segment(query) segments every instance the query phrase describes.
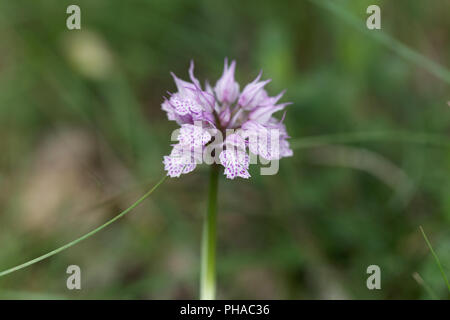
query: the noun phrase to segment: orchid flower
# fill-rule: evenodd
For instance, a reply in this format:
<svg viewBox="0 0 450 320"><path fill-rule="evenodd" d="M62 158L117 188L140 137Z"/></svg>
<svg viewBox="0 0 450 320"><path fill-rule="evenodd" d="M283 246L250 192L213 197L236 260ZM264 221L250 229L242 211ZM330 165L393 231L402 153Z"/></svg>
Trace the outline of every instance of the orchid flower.
<svg viewBox="0 0 450 320"><path fill-rule="evenodd" d="M192 61L189 70L190 81L182 80L172 73L178 91L169 95L162 104L162 108L167 114L168 119L177 123L180 127L179 134L177 138L178 143L174 145L172 152L163 159L164 168L170 177L178 177L194 170L197 164L201 162L203 152L209 143L213 143L212 133L219 133L224 134L232 128L237 132L228 136L216 146L217 158L224 169L224 173L227 178L232 179L236 177L249 178L249 151L268 160L277 160L283 157L292 156L293 153L289 145L287 132L282 120L277 120L272 114L284 110L289 103L278 103L285 91L271 98L264 88L271 80L260 81L262 72L240 92L240 86L235 80L236 61L229 63L226 58L222 75L213 87L207 83L204 90L194 75L194 65ZM267 136L270 130L279 130L277 148L270 150L274 143L270 143L269 139L261 139L263 135ZM251 141L250 136L257 136L256 140ZM240 143L236 145L238 139Z"/></svg>

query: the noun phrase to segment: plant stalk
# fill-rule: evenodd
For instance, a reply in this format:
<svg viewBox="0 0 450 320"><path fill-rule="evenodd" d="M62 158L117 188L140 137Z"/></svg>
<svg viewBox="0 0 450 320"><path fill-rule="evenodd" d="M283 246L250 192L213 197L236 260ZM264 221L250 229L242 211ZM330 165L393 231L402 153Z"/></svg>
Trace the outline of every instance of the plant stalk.
<svg viewBox="0 0 450 320"><path fill-rule="evenodd" d="M208 206L206 215L204 221L203 228L201 252L200 290L200 300L215 300L216 278L216 231L217 209L217 200L218 184L219 166L215 164L211 165L208 199Z"/></svg>

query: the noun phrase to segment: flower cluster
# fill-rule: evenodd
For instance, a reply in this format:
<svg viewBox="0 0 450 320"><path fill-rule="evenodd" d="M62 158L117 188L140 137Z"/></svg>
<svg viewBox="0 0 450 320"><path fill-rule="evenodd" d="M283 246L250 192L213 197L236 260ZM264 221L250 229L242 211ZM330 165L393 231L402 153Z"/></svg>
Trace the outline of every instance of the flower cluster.
<svg viewBox="0 0 450 320"><path fill-rule="evenodd" d="M170 155L164 157L163 163L168 175L172 177L178 177L194 170L197 164L201 163L204 152L208 145L215 143L215 155L224 167L224 173L229 180L238 177L247 178L251 176L248 171L249 165L249 152L268 160L278 160L283 157L292 156L293 153L289 146L287 130L283 122L284 117L280 120L276 119L273 114L284 109L289 103L277 104L284 92L273 97L269 96L264 88L271 80L260 81L261 73L241 91L239 85L234 78L236 62L232 61L230 65L225 59L224 72L213 88L206 82L204 91L194 75L194 65L192 61L189 70L190 82L181 80L172 73L178 92L169 94L162 104L162 109L167 113L168 119L176 122L180 127L176 139L178 143L174 145ZM227 134L225 139L215 139L216 133Z"/></svg>

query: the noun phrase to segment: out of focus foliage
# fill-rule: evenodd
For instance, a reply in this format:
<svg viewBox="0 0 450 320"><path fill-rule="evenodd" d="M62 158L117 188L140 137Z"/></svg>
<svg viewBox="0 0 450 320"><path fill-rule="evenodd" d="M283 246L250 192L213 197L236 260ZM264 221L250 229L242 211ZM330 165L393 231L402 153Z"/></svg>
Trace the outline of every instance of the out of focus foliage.
<svg viewBox="0 0 450 320"><path fill-rule="evenodd" d="M159 108L164 94L175 89L169 71L185 79L190 58L196 62L196 75L213 83L221 74L224 56L237 60L237 79L242 83L252 80L262 68L265 76L274 79L267 89L272 95L287 87L285 101L292 101L285 120L293 140L314 135L360 132L427 132L448 136L450 132L450 86L350 25L314 1L233 1L55 0L31 1L0 1L0 270L29 260L83 234L128 206L163 175L162 156L170 151L170 134L176 127ZM251 180L220 181L219 209L218 298L263 298L286 299L325 298L381 299L431 298L428 292L411 277L417 271L439 298L447 298L447 289L418 229L422 224L450 276L450 150L413 143L371 141L294 150L294 157L282 160L277 176L260 176L257 168L253 168ZM124 219L86 241L47 260L0 279L0 298L197 298L201 221L206 207L207 166L193 173L165 183L150 199ZM415 50L442 65L450 68L450 2L445 0L399 1L333 1L365 24L367 6L376 2L382 7L382 31ZM82 269L82 291L66 290L66 268L73 263ZM381 266L383 289L370 291L366 287L366 267L372 264ZM67 5L80 5L82 30L66 30Z"/></svg>

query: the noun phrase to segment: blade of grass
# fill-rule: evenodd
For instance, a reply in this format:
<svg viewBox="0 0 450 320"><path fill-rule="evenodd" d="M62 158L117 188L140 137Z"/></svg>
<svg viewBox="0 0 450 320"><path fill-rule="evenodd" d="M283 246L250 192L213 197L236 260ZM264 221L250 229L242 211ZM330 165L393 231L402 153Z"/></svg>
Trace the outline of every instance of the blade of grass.
<svg viewBox="0 0 450 320"><path fill-rule="evenodd" d="M11 290L3 291L4 290L0 291L0 299L9 300L67 300L68 298L64 296L61 295L42 292L42 293L38 292L20 291L13 291Z"/></svg>
<svg viewBox="0 0 450 320"><path fill-rule="evenodd" d="M344 21L358 30L374 39L383 45L389 48L403 58L419 66L428 71L435 76L449 84L450 84L450 71L445 67L435 62L423 55L415 51L410 48L381 30L374 32L367 29L364 21L362 21L346 10L342 5L336 4L336 1L322 0L309 0L313 3L331 12Z"/></svg>
<svg viewBox="0 0 450 320"><path fill-rule="evenodd" d="M437 301L438 297L437 296L431 288L416 271L412 275L413 279L420 285L424 288L431 297L432 299L436 299Z"/></svg>
<svg viewBox="0 0 450 320"><path fill-rule="evenodd" d="M293 139L291 145L293 149L300 149L321 146L331 144L364 142L373 141L382 141L401 142L421 144L444 148L450 148L450 139L444 135L424 133L419 133L403 131L381 131L375 132L360 132L322 135Z"/></svg>
<svg viewBox="0 0 450 320"><path fill-rule="evenodd" d="M445 282L450 293L450 286L449 282L445 273L438 257L433 249L433 248L425 233L423 228L421 227L423 226L419 226L419 228L429 249L431 252L440 271Z"/></svg>
<svg viewBox="0 0 450 320"><path fill-rule="evenodd" d="M147 198L167 179L167 174L163 178L146 193L129 207L105 223L95 229L76 239L58 248L36 258L24 263L1 272L0 273L0 277L4 276L11 273L27 267L59 253L71 247L88 238L92 236L103 229L119 219L135 208L140 204Z"/></svg>
<svg viewBox="0 0 450 320"><path fill-rule="evenodd" d="M394 163L380 154L361 147L357 147L335 144L322 146L312 150L308 155L308 159L315 164L348 168L356 170L360 170L369 174L378 179L389 187L392 188L399 200L402 199L403 202L410 198L415 188L413 181L404 170L399 167Z"/></svg>

